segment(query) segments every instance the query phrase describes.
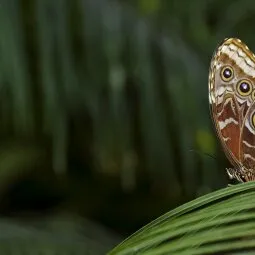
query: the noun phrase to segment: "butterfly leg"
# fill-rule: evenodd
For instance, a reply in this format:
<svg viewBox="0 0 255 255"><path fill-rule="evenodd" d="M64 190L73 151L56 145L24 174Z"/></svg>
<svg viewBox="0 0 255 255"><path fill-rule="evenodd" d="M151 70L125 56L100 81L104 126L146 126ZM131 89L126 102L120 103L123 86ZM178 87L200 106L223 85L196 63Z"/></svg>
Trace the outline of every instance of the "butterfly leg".
<svg viewBox="0 0 255 255"><path fill-rule="evenodd" d="M254 170L252 169L246 169L243 167L239 167L241 168L228 168L226 169L228 174L230 178L231 179L235 179L239 181L240 182L255 181L255 177Z"/></svg>
<svg viewBox="0 0 255 255"><path fill-rule="evenodd" d="M239 181L240 182L244 182L243 177L242 179L243 173L243 169L241 168L242 169L232 168L227 168L226 170L228 175L230 179L235 179Z"/></svg>

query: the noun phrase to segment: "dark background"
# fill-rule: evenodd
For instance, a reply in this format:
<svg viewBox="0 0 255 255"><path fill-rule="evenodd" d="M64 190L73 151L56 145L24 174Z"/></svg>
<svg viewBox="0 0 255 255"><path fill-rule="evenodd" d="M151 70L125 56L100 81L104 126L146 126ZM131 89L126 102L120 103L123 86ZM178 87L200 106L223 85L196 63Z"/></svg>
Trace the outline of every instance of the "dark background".
<svg viewBox="0 0 255 255"><path fill-rule="evenodd" d="M228 182L225 168L230 167L216 137L210 117L208 98L208 73L211 57L218 44L227 37L237 37L246 42L251 49L255 50L254 22L255 12L255 2L246 0L239 1L227 0L135 0L131 1L95 0L1 0L0 5L0 211L1 217L14 219L20 222L39 221L50 215L66 214L80 216L106 227L122 239L161 214L197 197L226 186Z"/></svg>

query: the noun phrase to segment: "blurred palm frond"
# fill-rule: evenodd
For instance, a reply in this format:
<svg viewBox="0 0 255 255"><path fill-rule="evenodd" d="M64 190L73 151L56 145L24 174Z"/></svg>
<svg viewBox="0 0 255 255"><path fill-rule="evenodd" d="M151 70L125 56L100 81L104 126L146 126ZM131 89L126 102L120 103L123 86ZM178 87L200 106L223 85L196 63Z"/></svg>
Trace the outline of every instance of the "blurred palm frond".
<svg viewBox="0 0 255 255"><path fill-rule="evenodd" d="M207 68L199 57L198 52L193 50L185 38L185 34L173 31L169 34L165 27L158 29L148 17L140 17L132 6L117 1L112 4L106 0L94 1L90 0L62 1L26 1L13 0L3 2L0 9L2 26L0 39L1 65L1 129L0 136L3 142L11 137L28 137L36 142L40 139L47 139L51 147L52 159L52 166L56 173L66 173L70 139L70 124L82 116L88 116L84 132L91 135L77 134L82 138L79 142L85 144L92 156L90 164L97 171L120 176L124 189L133 189L136 185L137 172L141 173L145 172L154 178L162 176L168 180L169 184L178 183L190 188L185 193L196 192L198 186L194 177L212 166L204 157L198 157L189 149L198 149L197 136L200 131L210 135L210 125L207 107L201 107L207 98L206 72ZM160 2L156 2L147 9L157 13L163 11ZM176 20L176 15L169 16L169 22ZM200 187L207 176L203 172ZM210 175L217 179L218 174L212 171ZM141 1L141 9L147 5ZM213 142L210 146L215 154ZM41 148L48 151L48 145Z"/></svg>

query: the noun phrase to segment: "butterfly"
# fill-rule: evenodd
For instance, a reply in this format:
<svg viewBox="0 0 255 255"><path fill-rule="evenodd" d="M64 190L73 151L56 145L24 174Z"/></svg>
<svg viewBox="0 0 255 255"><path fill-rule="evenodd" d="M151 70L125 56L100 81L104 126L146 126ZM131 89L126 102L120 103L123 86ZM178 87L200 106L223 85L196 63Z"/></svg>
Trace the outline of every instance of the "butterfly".
<svg viewBox="0 0 255 255"><path fill-rule="evenodd" d="M241 182L245 182L255 180L255 56L249 48L240 40L236 38L230 38L224 40L218 47L212 57L209 74L209 100L211 113L217 134L227 157L234 167L226 170L231 179L235 179Z"/></svg>

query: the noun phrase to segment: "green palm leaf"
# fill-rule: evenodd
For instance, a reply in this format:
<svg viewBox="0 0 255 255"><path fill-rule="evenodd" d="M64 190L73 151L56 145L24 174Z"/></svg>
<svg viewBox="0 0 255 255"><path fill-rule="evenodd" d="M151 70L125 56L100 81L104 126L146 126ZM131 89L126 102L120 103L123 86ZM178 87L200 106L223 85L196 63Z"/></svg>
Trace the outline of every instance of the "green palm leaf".
<svg viewBox="0 0 255 255"><path fill-rule="evenodd" d="M224 254L228 252L232 254L237 254L234 252L246 251L245 254L252 251L255 252L255 243L253 239L255 235L255 182L250 182L225 188L201 197L183 205L169 212L155 220L128 238L112 250L108 255L119 254L186 254Z"/></svg>

